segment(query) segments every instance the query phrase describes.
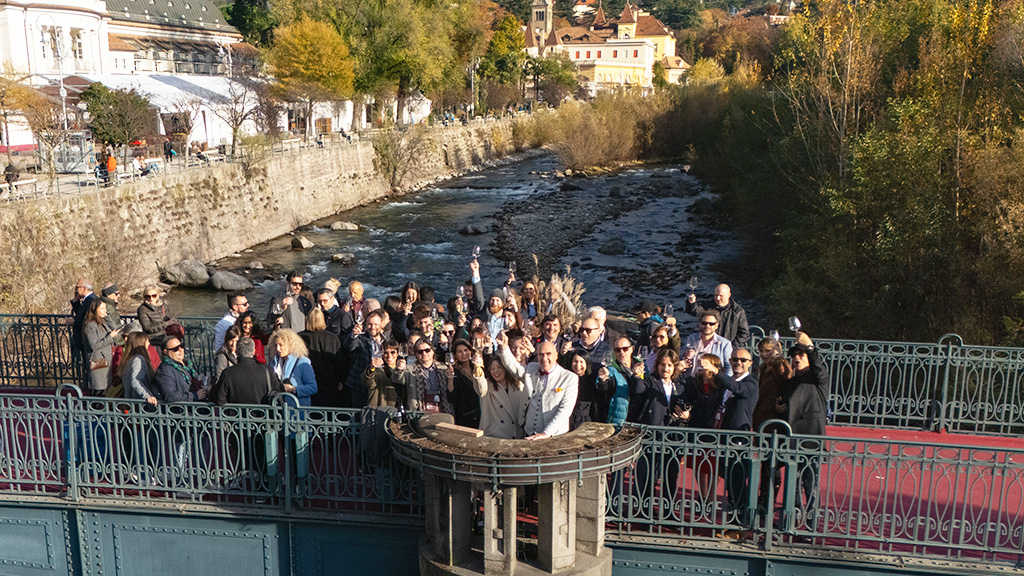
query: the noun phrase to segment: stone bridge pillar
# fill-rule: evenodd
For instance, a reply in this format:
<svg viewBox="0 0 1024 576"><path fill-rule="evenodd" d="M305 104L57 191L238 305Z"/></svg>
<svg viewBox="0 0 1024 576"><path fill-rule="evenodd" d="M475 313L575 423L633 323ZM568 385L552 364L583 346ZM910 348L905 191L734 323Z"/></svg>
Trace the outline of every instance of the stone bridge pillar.
<svg viewBox="0 0 1024 576"><path fill-rule="evenodd" d="M438 425L452 422L452 416L432 413L407 424L389 423L392 446L401 461L424 472L427 529L420 547L420 568L422 575L530 575L539 574L610 575L612 554L604 546L604 533L607 474L631 464L639 454L642 431L629 425L617 433L611 425L589 423L568 434L539 441L472 438ZM535 537L518 534L517 515L521 496L531 505L536 498L537 532ZM474 533L477 504L477 496L483 501L483 533Z"/></svg>

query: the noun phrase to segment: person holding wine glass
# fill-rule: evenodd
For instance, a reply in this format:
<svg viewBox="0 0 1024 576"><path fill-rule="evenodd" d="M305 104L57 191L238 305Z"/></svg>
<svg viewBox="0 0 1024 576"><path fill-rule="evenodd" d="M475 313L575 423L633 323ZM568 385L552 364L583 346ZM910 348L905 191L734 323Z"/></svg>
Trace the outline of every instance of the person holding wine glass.
<svg viewBox="0 0 1024 576"><path fill-rule="evenodd" d="M285 289L282 295L273 298L267 316L267 324L276 327L278 318L282 319L281 328L290 329L297 332L305 329L305 317L313 308L312 300L300 295L304 285L303 276L296 271L289 271L285 276Z"/></svg>
<svg viewBox="0 0 1024 576"><path fill-rule="evenodd" d="M712 354L721 359L725 373L730 376L732 375L732 368L728 359L732 357L733 347L731 342L717 333L720 323L720 316L716 310L710 310L704 312L699 319L700 328L699 332L690 335L684 343L687 351L685 359L691 360L698 356L705 354ZM693 362L689 375L696 375L699 368L699 362Z"/></svg>
<svg viewBox="0 0 1024 576"><path fill-rule="evenodd" d="M446 367L435 361L435 350L427 341L419 340L412 346L416 361L412 366L407 368L409 379L407 398L409 410L437 413L442 412L450 414L455 413L448 399L448 380Z"/></svg>
<svg viewBox="0 0 1024 576"><path fill-rule="evenodd" d="M522 439L525 435L525 407L529 399L522 382L514 379L506 369L497 355L493 355L486 361L485 380L474 378L474 385L480 400L481 414L480 429L484 430L485 436L507 439ZM478 357L474 355L474 363Z"/></svg>
<svg viewBox="0 0 1024 576"><path fill-rule="evenodd" d="M449 358L447 375L448 389L447 395L457 425L475 428L480 427L481 413L480 396L476 393L484 379L482 356L474 351L468 342L464 340L456 340L448 354Z"/></svg>
<svg viewBox="0 0 1024 576"><path fill-rule="evenodd" d="M342 389L347 390L350 395L350 403L352 407L359 408L365 406L368 400L367 392L362 382L362 375L367 366L371 364L375 352L379 352L383 348L384 340L383 327L387 313L379 309L369 313L364 323L354 325L352 332L342 343L342 348L348 352L350 363L350 368Z"/></svg>

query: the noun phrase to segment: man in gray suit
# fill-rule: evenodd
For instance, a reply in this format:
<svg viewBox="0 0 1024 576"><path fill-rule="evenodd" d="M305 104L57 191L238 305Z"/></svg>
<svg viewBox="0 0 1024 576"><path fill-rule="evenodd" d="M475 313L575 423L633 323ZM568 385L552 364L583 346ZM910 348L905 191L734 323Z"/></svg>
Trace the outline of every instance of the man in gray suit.
<svg viewBox="0 0 1024 576"><path fill-rule="evenodd" d="M501 362L516 380L522 381L529 400L525 408L525 430L528 440L538 440L569 432L569 419L577 400L578 388L578 376L558 365L555 345L546 341L540 343L536 350L537 361L524 366L517 361L509 349L506 335L502 332L499 336Z"/></svg>

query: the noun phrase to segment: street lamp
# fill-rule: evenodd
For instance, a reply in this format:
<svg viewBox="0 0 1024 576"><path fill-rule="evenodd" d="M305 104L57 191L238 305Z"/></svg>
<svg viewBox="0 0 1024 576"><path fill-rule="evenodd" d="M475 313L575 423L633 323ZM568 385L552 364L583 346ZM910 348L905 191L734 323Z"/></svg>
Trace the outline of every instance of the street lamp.
<svg viewBox="0 0 1024 576"><path fill-rule="evenodd" d="M43 25L43 19L46 18L51 22L49 28L55 39L52 46L57 64L58 68L59 82L59 95L61 99L62 107L62 115L64 132L68 132L68 123L66 105L67 91L64 83L63 64L64 42L62 29L58 30L52 17L48 15L42 15L37 21L39 24L41 36L41 43L45 54L46 45L50 43L46 33L46 29Z"/></svg>

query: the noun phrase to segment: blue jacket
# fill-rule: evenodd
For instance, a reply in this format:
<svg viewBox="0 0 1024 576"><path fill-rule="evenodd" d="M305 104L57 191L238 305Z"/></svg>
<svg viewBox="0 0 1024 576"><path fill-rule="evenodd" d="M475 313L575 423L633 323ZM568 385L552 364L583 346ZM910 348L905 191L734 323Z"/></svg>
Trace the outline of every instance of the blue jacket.
<svg viewBox="0 0 1024 576"><path fill-rule="evenodd" d="M626 421L629 405L629 386L625 377L614 367L608 365L608 370L615 384L608 409L608 423L618 426Z"/></svg>
<svg viewBox="0 0 1024 576"><path fill-rule="evenodd" d="M295 393L301 406L311 406L311 398L317 391L317 383L311 362L308 358L288 355L284 359L283 369L280 371L282 383L288 380L296 389ZM281 357L274 357L271 363L271 367L276 373L282 361Z"/></svg>

